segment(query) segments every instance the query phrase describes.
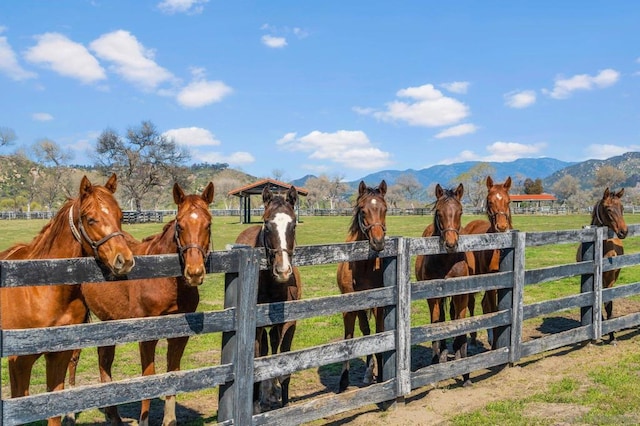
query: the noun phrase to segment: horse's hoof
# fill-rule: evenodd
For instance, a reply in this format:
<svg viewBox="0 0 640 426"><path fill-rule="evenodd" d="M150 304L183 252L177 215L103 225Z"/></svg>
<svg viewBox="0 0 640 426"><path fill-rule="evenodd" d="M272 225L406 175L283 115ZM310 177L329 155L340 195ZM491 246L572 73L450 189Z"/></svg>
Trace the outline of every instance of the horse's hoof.
<svg viewBox="0 0 640 426"><path fill-rule="evenodd" d="M468 387L473 385L473 382L469 379L468 379L464 381L462 385L464 387Z"/></svg>

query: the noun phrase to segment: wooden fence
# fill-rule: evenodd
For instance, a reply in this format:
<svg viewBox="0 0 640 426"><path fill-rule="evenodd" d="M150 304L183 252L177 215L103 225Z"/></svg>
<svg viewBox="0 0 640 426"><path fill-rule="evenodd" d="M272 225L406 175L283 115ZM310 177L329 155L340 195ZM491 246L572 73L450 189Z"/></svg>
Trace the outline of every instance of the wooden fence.
<svg viewBox="0 0 640 426"><path fill-rule="evenodd" d="M598 339L610 332L640 325L640 312L602 321L602 303L615 299L640 294L640 282L602 289L601 271L640 264L640 253L602 259L602 241L606 236L606 228L586 228L582 230L461 236L459 251L498 248L503 252L501 272L489 275L415 282L411 280L411 260L414 255L443 253L437 238L388 238L383 253L372 254L366 242L346 243L297 247L294 258L298 266L327 264L379 256L383 260L385 287L370 291L265 305L255 305L258 270L265 266L262 251L245 247L211 253L207 262L208 273L225 273L225 304L222 310L160 317L95 323L53 328L2 331L0 338L1 356L18 355L208 333L223 333L221 363L200 368L87 386L13 399L0 399L0 422L5 425L19 424L71 412L210 388L219 387L218 422L225 424L299 424L372 404L383 404L400 400L414 389L449 378L495 366L512 364L527 356L571 344ZM292 404L284 408L252 416L251 396L254 382L340 362L376 352L383 352L383 380L379 383L340 394L329 394ZM293 320L337 314L372 307L385 307L385 332L257 359L253 357L255 327ZM92 258L38 261L0 261L0 286L68 284L105 281L105 277ZM492 288L499 289L499 312L438 324L412 324L410 310L412 301L433 297L483 291ZM497 328L498 348L447 363L430 365L411 372L411 346L488 328ZM585 260L538 269L525 269L525 247L583 243ZM525 320L572 308L581 309L581 325L572 329L531 340L523 341L522 328ZM582 276L580 292L561 298L525 305L523 299L524 287L531 284L549 282L572 276ZM177 255L137 256L136 265L128 279L180 275ZM640 225L631 225L628 236L639 235Z"/></svg>

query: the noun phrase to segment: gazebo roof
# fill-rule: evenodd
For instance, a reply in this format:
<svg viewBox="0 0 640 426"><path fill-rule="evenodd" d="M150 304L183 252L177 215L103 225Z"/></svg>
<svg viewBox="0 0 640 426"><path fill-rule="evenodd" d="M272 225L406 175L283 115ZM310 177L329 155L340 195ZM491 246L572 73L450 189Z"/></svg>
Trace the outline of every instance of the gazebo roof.
<svg viewBox="0 0 640 426"><path fill-rule="evenodd" d="M228 192L228 195L233 196L243 197L251 195L260 195L265 187L269 187L273 192L282 192L287 190L293 185L268 178L259 180L251 184L237 188ZM308 196L308 190L296 186L297 193L301 196Z"/></svg>

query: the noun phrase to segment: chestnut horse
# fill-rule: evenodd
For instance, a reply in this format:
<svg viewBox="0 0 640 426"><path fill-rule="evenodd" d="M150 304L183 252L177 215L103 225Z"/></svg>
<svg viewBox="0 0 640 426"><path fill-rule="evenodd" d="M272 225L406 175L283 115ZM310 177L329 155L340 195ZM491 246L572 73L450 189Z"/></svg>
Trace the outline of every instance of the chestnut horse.
<svg viewBox="0 0 640 426"><path fill-rule="evenodd" d="M93 185L85 175L81 180L78 197L67 201L51 220L30 243L15 245L0 253L0 259L6 260L75 258L92 256L117 276L126 275L134 267L134 257L123 236L121 226L122 211L113 195L117 186L117 179L114 173L104 186ZM43 327L63 326L83 323L89 315L82 298L79 285L49 285L0 289L2 329L19 329ZM42 354L10 356L8 362L12 397L29 396L29 385L33 365ZM67 367L73 351L45 352L47 391L57 391L63 389ZM60 417L49 419L48 425L61 425Z"/></svg>
<svg viewBox="0 0 640 426"><path fill-rule="evenodd" d="M211 214L208 206L214 199L214 185L210 182L201 194L186 195L177 183L173 186L173 197L177 207L176 218L165 225L162 232L146 238L140 243L129 236L129 242L135 255L152 255L177 253L182 267L183 275L176 277L145 279L104 283L83 283L80 289L91 312L103 321L156 316L183 313L195 312L199 302L198 286L202 284L206 273L205 262L210 250L211 226ZM167 372L179 371L181 360L189 336L167 338ZM158 339L139 343L143 376L155 374L155 351ZM115 352L115 345L98 348L99 365L101 382L108 382L112 381L111 370ZM170 395L165 398L163 425L176 424L175 410L176 404L175 395ZM113 406L105 409L105 415L112 424L122 424L117 408ZM148 425L150 401L145 399L141 404L140 425Z"/></svg>
<svg viewBox="0 0 640 426"><path fill-rule="evenodd" d="M295 244L296 219L295 208L298 198L297 189L292 185L284 196L276 195L267 187L263 188L262 197L264 205L263 224L249 227L242 231L236 239L235 243L264 248L268 269L260 271L259 275L257 304L262 304L296 300L300 300L302 293L302 285L298 268L291 265ZM290 351L296 328L296 320L271 326L267 337L266 327L257 327L255 338L255 357L266 356L269 352L269 339L272 354ZM254 383L253 401L255 413L269 408L274 398L273 380ZM281 407L287 406L289 402L289 394L290 374L278 379L281 385Z"/></svg>
<svg viewBox="0 0 640 426"><path fill-rule="evenodd" d="M623 216L624 207L621 200L624 193L624 187L616 193L610 191L608 187L604 191L602 198L593 207L592 211L591 226L605 226L616 235L614 238L608 238L603 241L603 257L611 257L625 254L622 239L626 238L628 231L626 223ZM620 269L607 271L602 273L602 282L603 288L612 288L619 277ZM613 314L613 301L605 302L605 308L607 320L612 318ZM576 259L582 261L582 248L581 244L578 248ZM615 344L615 337L613 332L609 332L609 343Z"/></svg>
<svg viewBox="0 0 640 426"><path fill-rule="evenodd" d="M455 190L444 189L437 183L435 191L436 199L433 222L425 228L422 237L438 236L447 254L421 255L416 256L415 271L416 277L419 281L467 276L473 272L475 260L472 253L457 252L459 236L461 232L462 199L464 190L463 185L459 184ZM432 323L443 322L445 318L445 297L427 299ZM452 295L454 316L450 319L461 319L466 317L469 301L469 294ZM446 340L432 342L433 363L442 363L447 361L448 350ZM461 335L454 338L453 347L456 359L467 357L467 335ZM468 373L463 375L465 387L471 383Z"/></svg>
<svg viewBox="0 0 640 426"><path fill-rule="evenodd" d="M363 241L368 239L370 249L377 253L382 251L385 245L387 204L385 198L387 190L387 184L383 179L378 187L368 187L362 180L359 185L358 194L348 235L346 242ZM377 256L368 260L339 263L337 271L337 283L342 294L383 287L383 274L381 261ZM355 320L357 316L361 333L366 336L370 334L368 312L364 310L343 313L344 333L344 339L350 339L354 337ZM380 355L373 356L367 355L367 369L363 382L368 385L375 380L375 373L376 365L380 368ZM346 390L349 384L349 363L347 359L343 364L338 393ZM376 333L384 331L383 316L382 308L372 308L376 323Z"/></svg>
<svg viewBox="0 0 640 426"><path fill-rule="evenodd" d="M512 182L510 176L502 183L495 183L491 177L487 175L486 184L487 188L486 209L488 220L473 220L464 227L464 234L477 234L507 232L513 229L510 207L510 196L509 192ZM501 249L477 251L473 252L475 259L475 274L485 274L499 272ZM482 300L483 313L497 312L497 289L486 290ZM470 315L473 316L475 305L475 295L470 295L469 305ZM495 349L494 335L492 330L488 330L489 345ZM477 332L472 332L471 337L472 344L476 344Z"/></svg>

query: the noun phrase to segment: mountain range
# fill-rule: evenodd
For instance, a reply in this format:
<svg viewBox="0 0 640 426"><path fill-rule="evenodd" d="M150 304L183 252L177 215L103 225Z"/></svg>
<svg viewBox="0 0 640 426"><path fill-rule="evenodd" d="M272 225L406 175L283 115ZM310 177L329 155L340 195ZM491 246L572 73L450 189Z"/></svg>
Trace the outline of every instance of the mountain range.
<svg viewBox="0 0 640 426"><path fill-rule="evenodd" d="M361 180L370 185L375 185L384 179L388 185L393 185L400 175L413 175L422 186L426 187L433 183L439 183L445 186L456 185L458 177L481 163L490 166L495 171L491 176L497 181L501 181L510 176L517 182L521 183L528 178L533 180L541 179L546 193L554 183L566 175L572 175L578 179L583 189L589 189L593 184L597 170L606 165L612 166L625 172L627 179L622 185L626 187L634 187L640 180L640 152L628 152L622 155L613 157L603 160L589 160L581 162L568 162L546 157L540 158L523 158L508 162L489 162L471 161L445 165L436 165L418 170L411 169L401 170L385 170L369 174L348 183L350 187L356 187ZM295 186L304 187L307 180L316 176L308 175L291 182Z"/></svg>

